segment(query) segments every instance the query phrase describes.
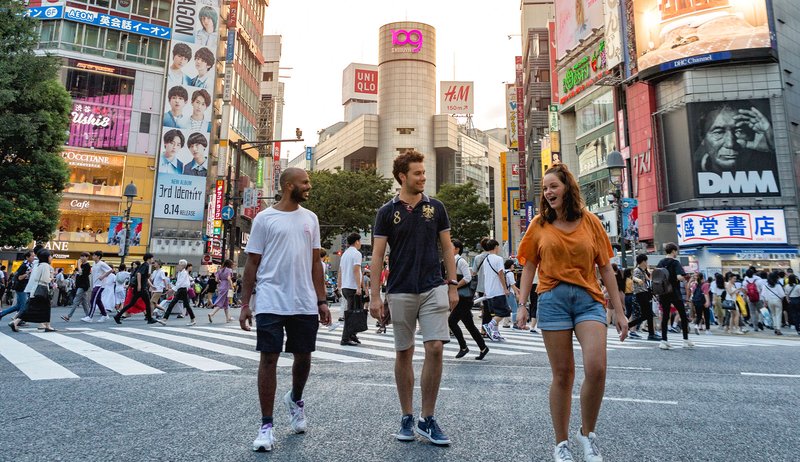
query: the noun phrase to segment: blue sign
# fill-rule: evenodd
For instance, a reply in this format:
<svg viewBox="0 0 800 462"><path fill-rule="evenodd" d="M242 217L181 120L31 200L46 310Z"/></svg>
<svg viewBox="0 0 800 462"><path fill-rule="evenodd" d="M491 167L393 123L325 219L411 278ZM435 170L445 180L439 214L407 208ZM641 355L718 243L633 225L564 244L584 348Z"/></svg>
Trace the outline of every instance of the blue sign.
<svg viewBox="0 0 800 462"><path fill-rule="evenodd" d="M169 27L161 26L115 16L70 7L66 7L63 16L67 20L94 25L106 28L148 36L167 40L171 39L172 32ZM38 8L32 8L29 10L35 10ZM32 13L30 17L36 17Z"/></svg>
<svg viewBox="0 0 800 462"><path fill-rule="evenodd" d="M728 50L723 52L716 52L669 61L664 63L659 66L659 71L665 71L694 65L705 64L718 61L730 60L732 55Z"/></svg>
<svg viewBox="0 0 800 462"><path fill-rule="evenodd" d="M230 64L234 62L235 39L235 29L231 28L232 29L228 29L227 35L226 54L226 63Z"/></svg>
<svg viewBox="0 0 800 462"><path fill-rule="evenodd" d="M525 202L526 222L530 224L533 220L534 216L534 207L533 202Z"/></svg>
<svg viewBox="0 0 800 462"><path fill-rule="evenodd" d="M312 159L312 147L307 147L306 150L306 159L307 161L311 161Z"/></svg>
<svg viewBox="0 0 800 462"><path fill-rule="evenodd" d="M232 206L227 205L223 207L221 211L221 215L222 219L227 221L232 219L234 215L234 210Z"/></svg>
<svg viewBox="0 0 800 462"><path fill-rule="evenodd" d="M60 6L48 6L36 7L28 8L24 15L24 16L39 19L59 19L63 17L63 6L59 5Z"/></svg>

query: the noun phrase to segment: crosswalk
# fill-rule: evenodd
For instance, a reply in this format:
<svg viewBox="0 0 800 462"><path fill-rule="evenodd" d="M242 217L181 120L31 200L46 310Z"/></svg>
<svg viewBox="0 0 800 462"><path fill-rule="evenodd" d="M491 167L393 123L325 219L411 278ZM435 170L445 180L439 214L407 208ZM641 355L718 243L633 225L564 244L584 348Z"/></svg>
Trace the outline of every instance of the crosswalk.
<svg viewBox="0 0 800 462"><path fill-rule="evenodd" d="M78 379L86 368L93 371L82 376L97 374L97 370L124 376L137 376L162 374L177 370L191 370L203 372L234 371L251 368L259 359L259 353L255 351L256 333L243 331L235 325L209 325L189 327L159 327L67 328L55 333L44 333L30 327L17 335L0 334L0 367L0 377L26 377L31 380ZM316 361L352 364L395 359L391 326L387 334L378 334L371 331L358 334L362 344L356 347L340 345L341 332L321 328L318 334L317 349L312 356ZM491 351L488 359L494 357L503 358L546 354L541 335L508 329L502 329L506 341L499 343L489 343ZM773 339L742 336L701 336L691 335L697 349L785 346L800 347L800 341L788 339ZM608 350L610 356L619 351L653 350L658 344L644 340L628 339L623 343L619 341L615 332L608 330ZM445 356L449 362L458 351L458 344L453 341L445 346ZM415 360L422 360L424 348L421 337L417 335ZM279 367L292 366L290 355L283 355L278 362ZM574 340L575 351L580 349L578 341ZM75 365L90 364L90 368Z"/></svg>

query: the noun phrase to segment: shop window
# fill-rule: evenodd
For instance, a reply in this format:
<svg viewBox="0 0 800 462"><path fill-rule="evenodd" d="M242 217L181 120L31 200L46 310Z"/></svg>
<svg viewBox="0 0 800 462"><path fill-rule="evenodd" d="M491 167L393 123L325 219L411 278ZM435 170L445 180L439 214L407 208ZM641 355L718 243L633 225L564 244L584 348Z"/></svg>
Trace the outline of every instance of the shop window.
<svg viewBox="0 0 800 462"><path fill-rule="evenodd" d="M98 196L121 197L124 167L125 162L123 156L79 150L66 149L60 154L68 164L70 171L70 182L65 192Z"/></svg>
<svg viewBox="0 0 800 462"><path fill-rule="evenodd" d="M142 133L150 133L150 129L151 115L150 113L141 113L140 116L140 121L139 132Z"/></svg>

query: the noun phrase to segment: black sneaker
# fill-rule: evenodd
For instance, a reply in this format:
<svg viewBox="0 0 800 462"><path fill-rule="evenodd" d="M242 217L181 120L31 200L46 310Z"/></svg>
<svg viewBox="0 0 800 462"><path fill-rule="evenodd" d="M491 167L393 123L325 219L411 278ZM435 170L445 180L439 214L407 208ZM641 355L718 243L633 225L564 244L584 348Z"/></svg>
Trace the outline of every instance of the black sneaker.
<svg viewBox="0 0 800 462"><path fill-rule="evenodd" d="M656 334L650 334L649 336L648 334L647 340L652 341L660 341L661 339L660 335Z"/></svg>
<svg viewBox="0 0 800 462"><path fill-rule="evenodd" d="M438 425L438 424L433 416L429 416L424 419L420 418L417 423L415 430L417 434L427 439L432 443L438 445L450 445L450 439L443 432Z"/></svg>
<svg viewBox="0 0 800 462"><path fill-rule="evenodd" d="M465 356L469 351L468 347L464 349L460 349L460 350L455 357L457 359L459 359Z"/></svg>
<svg viewBox="0 0 800 462"><path fill-rule="evenodd" d="M116 324L121 324L121 317L119 315L115 315L113 318Z"/></svg>

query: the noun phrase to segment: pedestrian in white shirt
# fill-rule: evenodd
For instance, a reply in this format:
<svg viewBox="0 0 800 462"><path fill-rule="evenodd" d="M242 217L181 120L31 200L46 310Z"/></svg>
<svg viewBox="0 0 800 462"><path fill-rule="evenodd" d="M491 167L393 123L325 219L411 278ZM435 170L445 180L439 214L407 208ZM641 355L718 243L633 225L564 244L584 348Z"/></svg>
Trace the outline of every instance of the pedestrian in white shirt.
<svg viewBox="0 0 800 462"><path fill-rule="evenodd" d="M343 314L345 321L340 344L353 346L361 343L358 338L353 326L354 323L348 321L348 317L360 311L363 311L362 290L362 255L359 250L361 247L361 236L357 233L352 233L347 238L348 247L343 254L340 260L340 265L338 285L347 302L347 310Z"/></svg>
<svg viewBox="0 0 800 462"><path fill-rule="evenodd" d="M96 308L99 307L101 315L97 322L103 322L108 320L109 318L103 302L103 293L109 286L113 288L114 281L113 270L109 265L102 260L103 256L103 251L97 250L92 255L94 263L92 267L91 274L93 286L89 311L86 317L82 318L81 320L89 323L93 322L93 318Z"/></svg>
<svg viewBox="0 0 800 462"><path fill-rule="evenodd" d="M168 306L165 314L163 318L163 324L165 324L178 301L182 301L190 317L190 322L186 325L191 326L195 326L195 316L188 297L188 290L192 283L192 279L187 270L187 260L181 259L176 269L177 273L175 288L176 292L172 300Z"/></svg>
<svg viewBox="0 0 800 462"><path fill-rule="evenodd" d="M170 281L163 269L161 268L163 263L160 261L155 261L153 264L153 271L151 277L151 297L150 299L154 310L159 308L158 304L163 293L170 288Z"/></svg>
<svg viewBox="0 0 800 462"><path fill-rule="evenodd" d="M781 325L783 317L783 300L786 296L784 288L778 281L779 277L777 272L771 272L768 276L766 284L762 288L760 294L761 298L770 311L772 318L775 335L783 335L781 331Z"/></svg>

